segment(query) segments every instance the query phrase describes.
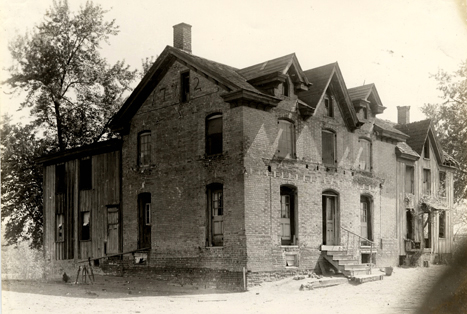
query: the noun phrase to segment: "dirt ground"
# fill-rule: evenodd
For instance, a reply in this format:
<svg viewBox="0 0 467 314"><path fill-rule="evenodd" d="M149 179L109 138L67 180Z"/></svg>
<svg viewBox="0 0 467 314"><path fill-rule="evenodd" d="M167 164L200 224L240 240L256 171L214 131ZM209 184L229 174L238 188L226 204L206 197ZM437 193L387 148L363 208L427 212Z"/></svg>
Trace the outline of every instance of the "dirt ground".
<svg viewBox="0 0 467 314"><path fill-rule="evenodd" d="M465 272L459 273L441 265L432 265L427 268L395 268L392 276L385 276L384 280L355 285L350 283L307 291L300 291L299 287L311 279L295 280L291 278L251 288L245 292L231 292L192 286L178 286L167 282L124 277L97 276L94 285L64 283L63 281L56 282L3 280L2 285L2 312L7 314L40 313L215 313L344 313L416 313L421 306L438 307L440 313L467 313L457 305L452 306L452 298L467 297L458 293L460 281L466 288ZM426 308L418 313L428 313Z"/></svg>

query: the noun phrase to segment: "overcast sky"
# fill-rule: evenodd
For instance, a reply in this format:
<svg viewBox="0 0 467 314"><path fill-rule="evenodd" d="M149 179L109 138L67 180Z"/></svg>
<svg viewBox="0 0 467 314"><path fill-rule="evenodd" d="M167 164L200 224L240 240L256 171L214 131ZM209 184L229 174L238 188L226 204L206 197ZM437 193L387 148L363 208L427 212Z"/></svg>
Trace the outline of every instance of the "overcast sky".
<svg viewBox="0 0 467 314"><path fill-rule="evenodd" d="M141 60L147 57L159 55L166 45L173 45L173 25L183 22L192 25L192 46L194 54L239 68L244 67L295 52L303 70L338 61L348 88L370 83L375 83L384 106L388 107L380 118L396 121L397 113L396 106L411 105L411 121L421 120L425 118L418 108L424 104L440 102L436 81L429 76L441 69L451 72L459 68L461 61L467 59L467 23L461 16L456 0L394 0L388 1L366 0L330 0L324 1L306 0L238 0L234 1L206 0L191 1L173 0L133 0L95 0L108 10L107 19L115 19L121 30L120 34L110 40L110 45L103 44L103 54L111 62L124 59L134 68L141 69ZM31 28L41 21L46 10L52 4L52 0L1 0L0 22L2 27L0 54L3 68L11 63L7 47L7 41ZM20 101L7 95L3 87L0 97L2 112L14 113ZM72 11L78 9L83 0L69 0ZM3 81L8 73L1 71ZM17 120L23 115L16 114Z"/></svg>

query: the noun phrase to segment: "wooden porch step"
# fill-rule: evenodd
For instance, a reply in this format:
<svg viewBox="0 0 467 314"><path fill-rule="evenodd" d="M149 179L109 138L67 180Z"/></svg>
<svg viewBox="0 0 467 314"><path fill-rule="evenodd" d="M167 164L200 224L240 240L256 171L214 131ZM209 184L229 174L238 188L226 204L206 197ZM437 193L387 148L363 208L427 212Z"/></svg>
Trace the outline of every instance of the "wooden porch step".
<svg viewBox="0 0 467 314"><path fill-rule="evenodd" d="M321 251L344 251L344 248L341 246L335 246L325 245L321 245Z"/></svg>
<svg viewBox="0 0 467 314"><path fill-rule="evenodd" d="M371 269L365 264L356 264L352 265L343 265L345 270L367 270Z"/></svg>

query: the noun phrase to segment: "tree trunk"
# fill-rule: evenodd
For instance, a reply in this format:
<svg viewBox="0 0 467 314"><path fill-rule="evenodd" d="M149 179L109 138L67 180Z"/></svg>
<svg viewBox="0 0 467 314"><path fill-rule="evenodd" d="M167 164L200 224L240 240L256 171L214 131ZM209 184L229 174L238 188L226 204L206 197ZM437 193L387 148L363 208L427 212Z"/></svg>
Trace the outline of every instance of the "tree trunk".
<svg viewBox="0 0 467 314"><path fill-rule="evenodd" d="M60 105L60 104L58 101L54 100L55 118L56 116L57 126L57 132L59 144L60 151L64 151L66 147L63 139L63 134L61 117L59 109Z"/></svg>

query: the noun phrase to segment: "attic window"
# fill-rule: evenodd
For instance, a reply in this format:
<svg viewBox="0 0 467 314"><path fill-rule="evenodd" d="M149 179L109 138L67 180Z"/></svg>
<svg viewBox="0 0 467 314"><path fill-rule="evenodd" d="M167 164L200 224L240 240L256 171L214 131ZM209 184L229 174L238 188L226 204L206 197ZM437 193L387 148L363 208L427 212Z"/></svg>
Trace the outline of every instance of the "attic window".
<svg viewBox="0 0 467 314"><path fill-rule="evenodd" d="M334 116L333 109L333 104L331 95L327 92L324 99L325 111L325 115L329 117L333 117Z"/></svg>
<svg viewBox="0 0 467 314"><path fill-rule="evenodd" d="M186 71L181 73L181 91L180 89L181 97L181 102L186 102L189 100L190 88L190 72L188 71Z"/></svg>
<svg viewBox="0 0 467 314"><path fill-rule="evenodd" d="M424 158L429 159L430 157L430 147L428 138L427 138L424 146L423 155Z"/></svg>
<svg viewBox="0 0 467 314"><path fill-rule="evenodd" d="M364 119L368 119L368 109L366 106L362 108L363 118Z"/></svg>
<svg viewBox="0 0 467 314"><path fill-rule="evenodd" d="M286 79L282 85L283 85L283 94L284 96L288 96L290 95L289 92L290 86L288 78L286 78Z"/></svg>

